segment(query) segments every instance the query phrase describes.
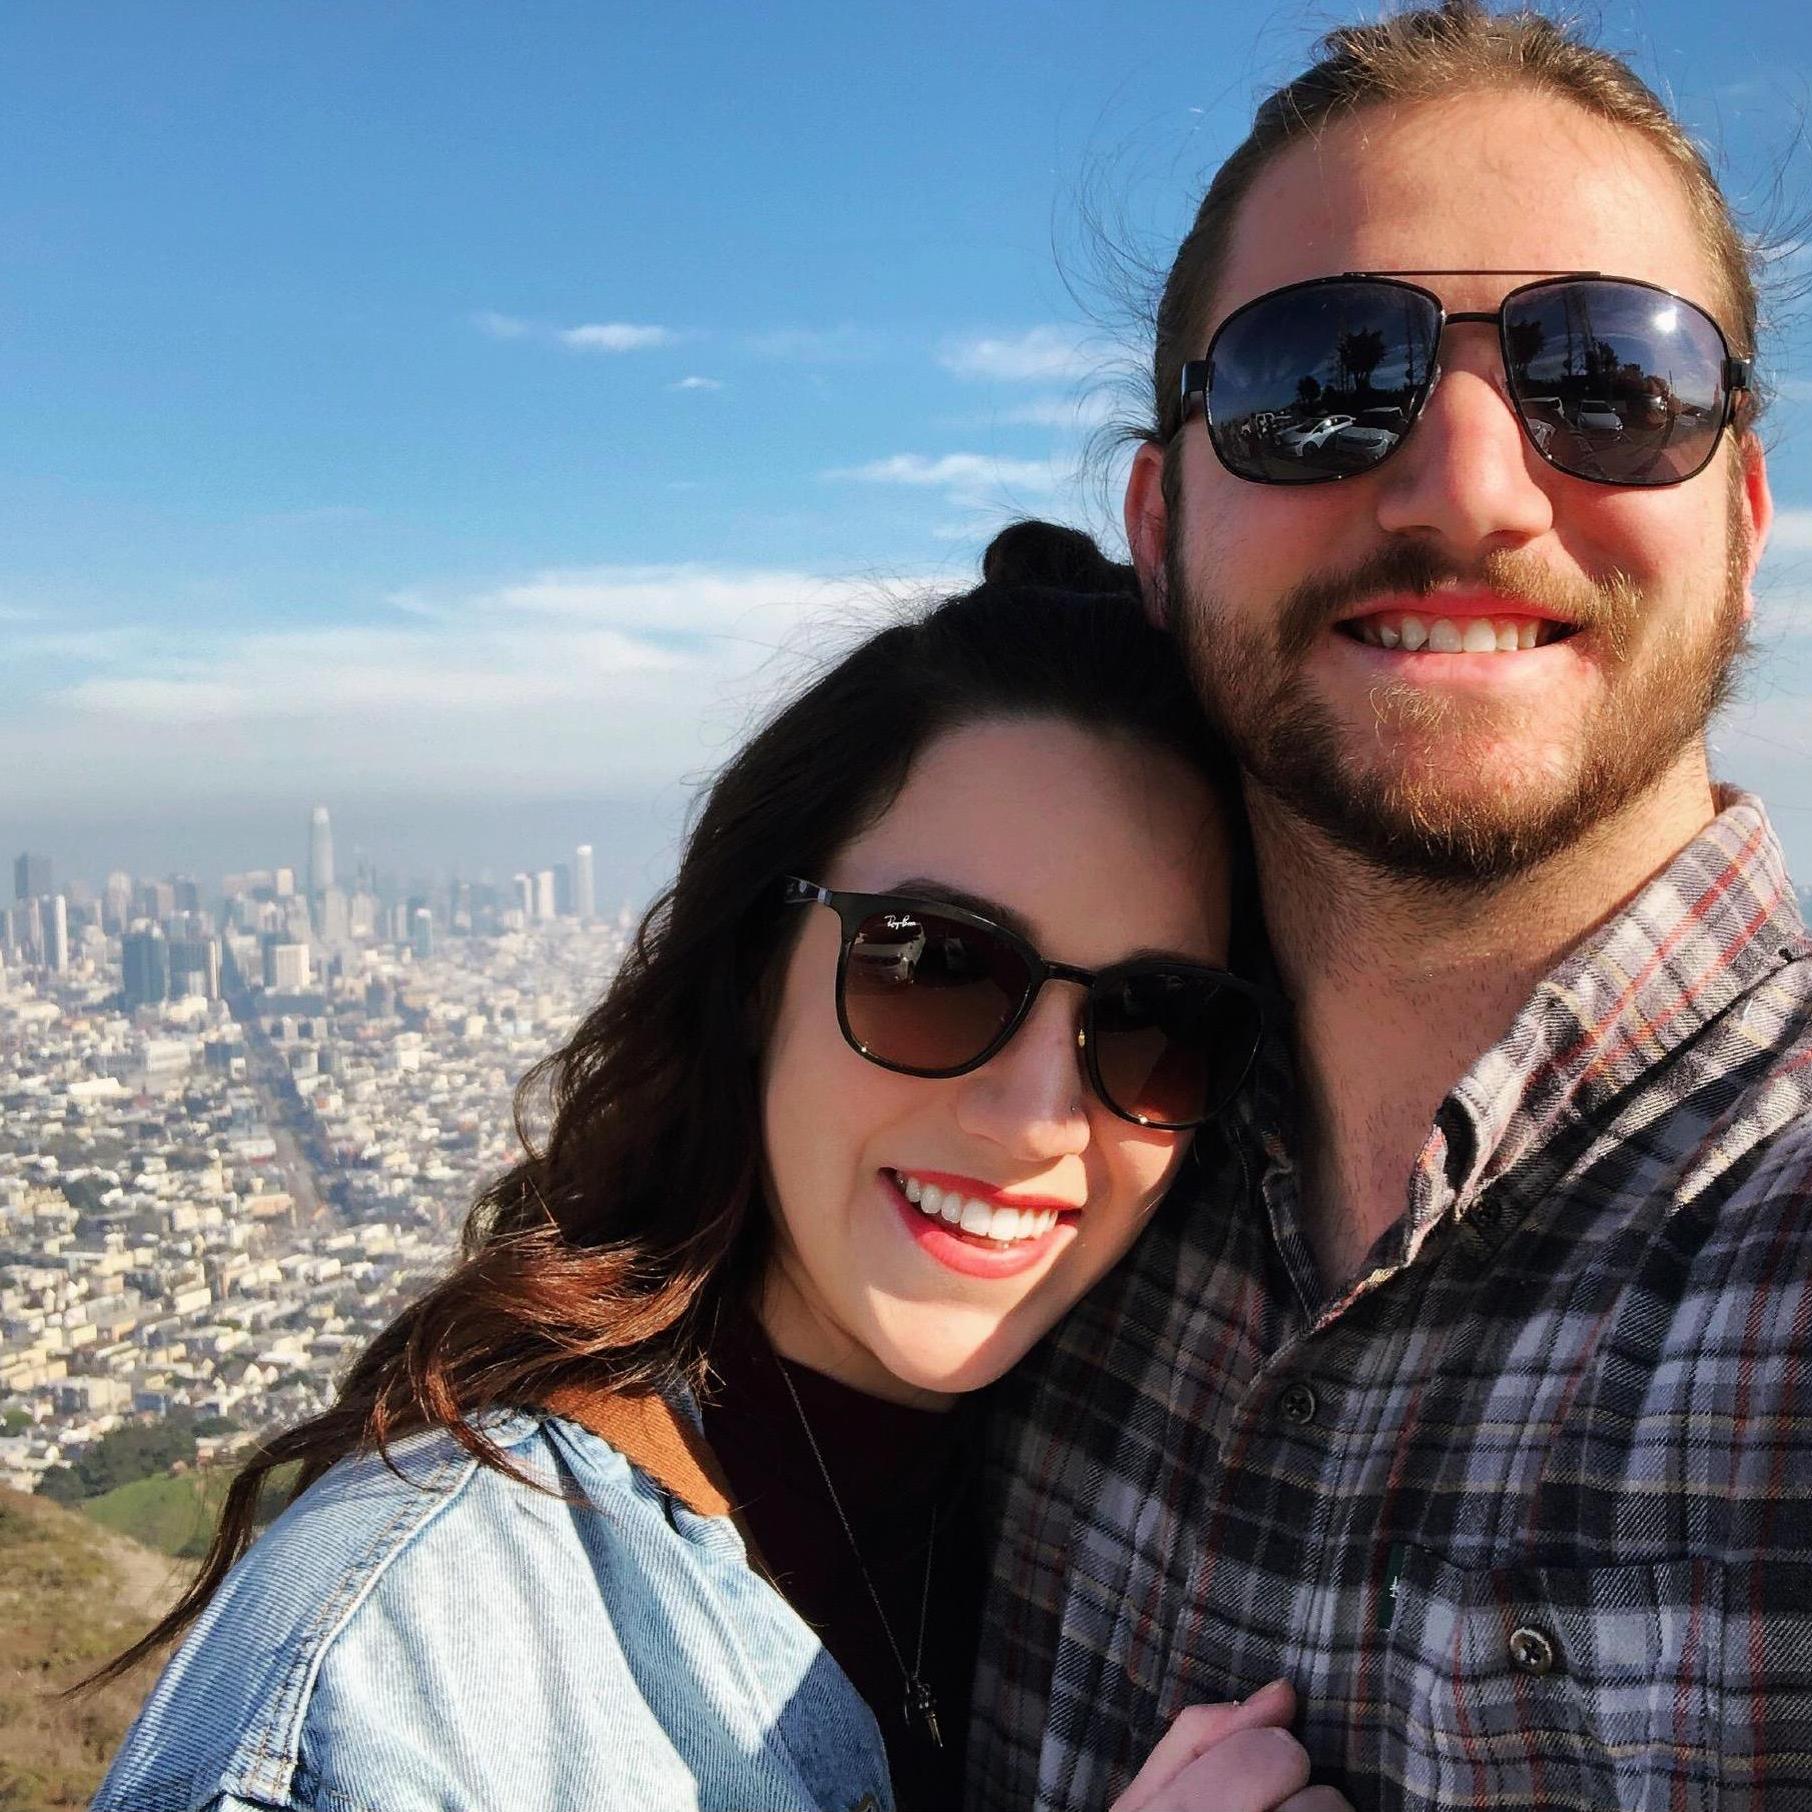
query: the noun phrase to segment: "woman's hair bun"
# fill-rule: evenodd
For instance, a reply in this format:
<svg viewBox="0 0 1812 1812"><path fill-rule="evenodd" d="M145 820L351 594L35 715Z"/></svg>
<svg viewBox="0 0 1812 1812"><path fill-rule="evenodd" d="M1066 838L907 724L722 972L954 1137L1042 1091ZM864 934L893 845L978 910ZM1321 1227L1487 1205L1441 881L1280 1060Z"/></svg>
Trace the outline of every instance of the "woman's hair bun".
<svg viewBox="0 0 1812 1812"><path fill-rule="evenodd" d="M1138 595L1137 575L1131 565L1107 559L1090 535L1076 528L1037 519L1026 519L1008 525L993 538L982 556L982 575L985 583L1067 590L1088 593L1122 593Z"/></svg>

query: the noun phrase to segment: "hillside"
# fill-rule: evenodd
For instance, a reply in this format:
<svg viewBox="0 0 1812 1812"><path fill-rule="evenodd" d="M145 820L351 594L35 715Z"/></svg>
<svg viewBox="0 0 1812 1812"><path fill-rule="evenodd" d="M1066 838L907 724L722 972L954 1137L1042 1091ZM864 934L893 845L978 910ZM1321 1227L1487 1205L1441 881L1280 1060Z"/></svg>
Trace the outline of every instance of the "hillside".
<svg viewBox="0 0 1812 1812"><path fill-rule="evenodd" d="M85 1806L154 1673L150 1667L78 1701L60 1701L54 1694L142 1633L179 1591L184 1567L50 1501L0 1488L0 1629L6 1637L0 1659L0 1812L53 1812Z"/></svg>
<svg viewBox="0 0 1812 1812"><path fill-rule="evenodd" d="M207 1546L231 1477L224 1469L211 1469L205 1472L163 1473L129 1483L97 1497L86 1499L78 1506L82 1514L101 1525L161 1554L186 1559L198 1559Z"/></svg>

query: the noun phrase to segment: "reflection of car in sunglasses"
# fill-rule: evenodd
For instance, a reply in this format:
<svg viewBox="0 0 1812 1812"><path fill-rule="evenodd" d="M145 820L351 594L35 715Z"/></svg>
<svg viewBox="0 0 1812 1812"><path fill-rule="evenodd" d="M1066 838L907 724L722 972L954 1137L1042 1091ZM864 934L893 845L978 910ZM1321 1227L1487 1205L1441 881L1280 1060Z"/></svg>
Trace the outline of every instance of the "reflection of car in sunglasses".
<svg viewBox="0 0 1812 1812"><path fill-rule="evenodd" d="M903 919L896 922L890 916L884 927L872 923L864 928L861 936L851 949L851 968L866 982L876 984L910 982L927 947L927 935L915 920Z"/></svg>
<svg viewBox="0 0 1812 1812"><path fill-rule="evenodd" d="M1620 435L1624 430L1625 424L1622 417L1608 401L1587 398L1580 401L1574 411L1573 424L1579 431L1609 435Z"/></svg>
<svg viewBox="0 0 1812 1812"><path fill-rule="evenodd" d="M1322 417L1311 424L1286 430L1279 435L1277 443L1280 449L1301 457L1306 452L1319 449L1341 430L1352 424L1354 417L1346 414L1334 414Z"/></svg>
<svg viewBox="0 0 1812 1812"><path fill-rule="evenodd" d="M1366 420L1367 416L1387 413L1401 422L1400 411L1364 411L1359 419L1341 428L1331 437L1330 450L1372 461L1380 460L1393 449L1401 437L1401 427L1391 428Z"/></svg>

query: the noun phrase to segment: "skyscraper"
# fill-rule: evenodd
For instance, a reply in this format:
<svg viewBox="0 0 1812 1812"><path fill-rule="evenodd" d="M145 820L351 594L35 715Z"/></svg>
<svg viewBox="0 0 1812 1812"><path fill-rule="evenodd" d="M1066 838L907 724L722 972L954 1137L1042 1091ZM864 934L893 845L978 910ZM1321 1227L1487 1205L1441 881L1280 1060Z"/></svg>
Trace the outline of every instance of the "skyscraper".
<svg viewBox="0 0 1812 1812"><path fill-rule="evenodd" d="M128 1008L160 1002L167 998L169 981L168 950L161 928L155 925L127 932L122 941L124 999Z"/></svg>
<svg viewBox="0 0 1812 1812"><path fill-rule="evenodd" d="M317 899L327 889L333 887L335 880L332 836L329 810L324 804L311 808L309 840L309 892L311 899Z"/></svg>
<svg viewBox="0 0 1812 1812"><path fill-rule="evenodd" d="M287 941L282 933L264 935L262 940L263 982L267 992L298 993L306 991L310 982L309 948L306 943Z"/></svg>
<svg viewBox="0 0 1812 1812"><path fill-rule="evenodd" d="M62 973L68 969L69 949L66 900L62 894L45 896L43 905L45 944L45 966L55 973Z"/></svg>
<svg viewBox="0 0 1812 1812"><path fill-rule="evenodd" d="M53 889L51 860L46 856L27 852L19 854L15 863L15 900L21 903L29 899L51 893Z"/></svg>
<svg viewBox="0 0 1812 1812"><path fill-rule="evenodd" d="M327 944L336 944L344 941L350 934L350 915L347 895L337 887L330 886L320 891L313 900L313 925L319 940Z"/></svg>
<svg viewBox="0 0 1812 1812"><path fill-rule="evenodd" d="M537 871L534 877L534 917L541 922L551 921L556 917L555 884L554 872L551 868Z"/></svg>
<svg viewBox="0 0 1812 1812"><path fill-rule="evenodd" d="M582 844L575 849L573 871L574 899L573 903L575 915L582 921L590 921L595 915L595 883L592 845Z"/></svg>
<svg viewBox="0 0 1812 1812"><path fill-rule="evenodd" d="M219 945L210 933L200 932L169 938L167 944L169 967L169 989L172 1000L194 995L213 1000L219 996Z"/></svg>
<svg viewBox="0 0 1812 1812"><path fill-rule="evenodd" d="M133 886L132 877L123 871L117 870L109 873L104 887L102 906L102 926L109 934L123 932L129 920Z"/></svg>

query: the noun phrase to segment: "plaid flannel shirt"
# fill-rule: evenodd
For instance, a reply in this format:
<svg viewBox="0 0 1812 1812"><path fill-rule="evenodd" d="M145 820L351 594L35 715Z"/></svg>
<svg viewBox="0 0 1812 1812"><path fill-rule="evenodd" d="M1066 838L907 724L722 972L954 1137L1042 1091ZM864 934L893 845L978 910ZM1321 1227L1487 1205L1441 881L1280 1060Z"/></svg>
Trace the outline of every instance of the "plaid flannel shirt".
<svg viewBox="0 0 1812 1812"><path fill-rule="evenodd" d="M1565 959L1442 1105L1409 1183L1407 1211L1337 1294L1317 1284L1289 1153L1289 1065L1272 1053L1247 1104L1127 1260L1006 1384L989 1476L999 1539L974 1708L969 1803L976 1812L1104 1812L1180 1709L1292 1678L1316 1779L1340 1786L1362 1811L1466 1807L1719 1812L1812 1807L1812 951L1761 804L1727 792L1721 815L1620 913Z"/></svg>

